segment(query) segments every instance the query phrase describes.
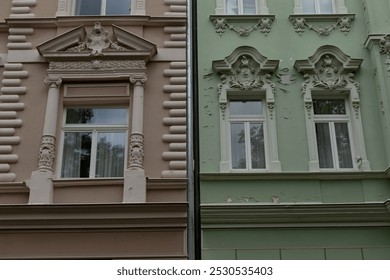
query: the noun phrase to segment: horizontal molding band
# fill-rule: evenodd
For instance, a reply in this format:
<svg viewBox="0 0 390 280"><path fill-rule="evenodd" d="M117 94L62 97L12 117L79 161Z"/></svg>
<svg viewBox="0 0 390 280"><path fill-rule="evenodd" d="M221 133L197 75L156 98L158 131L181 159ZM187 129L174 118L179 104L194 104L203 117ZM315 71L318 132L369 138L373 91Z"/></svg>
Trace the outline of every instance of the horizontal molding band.
<svg viewBox="0 0 390 280"><path fill-rule="evenodd" d="M8 154L12 153L12 146L10 145L0 145L0 154Z"/></svg>
<svg viewBox="0 0 390 280"><path fill-rule="evenodd" d="M18 159L18 155L14 154L0 154L0 163L15 163L17 162L19 158Z"/></svg>
<svg viewBox="0 0 390 280"><path fill-rule="evenodd" d="M175 152L169 151L171 152L163 152L162 156L164 160L185 160L186 158L186 152Z"/></svg>
<svg viewBox="0 0 390 280"><path fill-rule="evenodd" d="M175 170L186 170L187 164L187 162L185 161L170 161L169 164L170 169Z"/></svg>
<svg viewBox="0 0 390 280"><path fill-rule="evenodd" d="M186 142L186 134L164 134L163 137L163 142L167 143L174 142Z"/></svg>
<svg viewBox="0 0 390 280"><path fill-rule="evenodd" d="M21 85L22 81L21 79L3 79L2 82L3 86L2 89L10 87L19 87ZM4 93L3 90L2 93Z"/></svg>
<svg viewBox="0 0 390 280"><path fill-rule="evenodd" d="M173 109L169 110L169 115L172 117L186 117L186 109Z"/></svg>
<svg viewBox="0 0 390 280"><path fill-rule="evenodd" d="M186 178L186 171L182 170L166 170L162 172L162 177L165 178Z"/></svg>
<svg viewBox="0 0 390 280"><path fill-rule="evenodd" d="M164 101L163 103L163 107L166 109L182 109L186 108L186 101Z"/></svg>
<svg viewBox="0 0 390 280"><path fill-rule="evenodd" d="M0 138L0 145L14 145L19 144L21 140L19 136L4 136Z"/></svg>
<svg viewBox="0 0 390 280"><path fill-rule="evenodd" d="M185 125L186 123L186 118L184 117L166 117L164 118L163 119L163 124L168 126L171 125Z"/></svg>
<svg viewBox="0 0 390 280"><path fill-rule="evenodd" d="M0 119L0 128L6 128L21 127L22 125L22 120L20 119L8 120L4 120Z"/></svg>
<svg viewBox="0 0 390 280"><path fill-rule="evenodd" d="M20 111L24 110L25 105L23 104L25 103L0 103L0 110L11 110Z"/></svg>
<svg viewBox="0 0 390 280"><path fill-rule="evenodd" d="M1 111L0 114L0 119L16 119L17 115L16 111Z"/></svg>
<svg viewBox="0 0 390 280"><path fill-rule="evenodd" d="M10 165L8 164L1 163L0 166L0 171L1 173L5 173L9 171L10 169Z"/></svg>
<svg viewBox="0 0 390 280"><path fill-rule="evenodd" d="M15 133L15 129L13 128L0 128L0 136L13 136Z"/></svg>
<svg viewBox="0 0 390 280"><path fill-rule="evenodd" d="M169 132L173 134L185 134L187 130L185 125L181 125L183 126L172 126L169 128Z"/></svg>
<svg viewBox="0 0 390 280"><path fill-rule="evenodd" d="M16 86L18 87L2 87L0 90L1 93L4 94L17 94L22 95L26 94L27 90L27 88L26 87L22 87Z"/></svg>
<svg viewBox="0 0 390 280"><path fill-rule="evenodd" d="M11 182L15 181L16 177L16 174L12 173L3 173L5 174L0 174L0 182Z"/></svg>
<svg viewBox="0 0 390 280"><path fill-rule="evenodd" d="M173 77L185 77L186 75L186 70L184 69L168 69L164 70L164 76Z"/></svg>

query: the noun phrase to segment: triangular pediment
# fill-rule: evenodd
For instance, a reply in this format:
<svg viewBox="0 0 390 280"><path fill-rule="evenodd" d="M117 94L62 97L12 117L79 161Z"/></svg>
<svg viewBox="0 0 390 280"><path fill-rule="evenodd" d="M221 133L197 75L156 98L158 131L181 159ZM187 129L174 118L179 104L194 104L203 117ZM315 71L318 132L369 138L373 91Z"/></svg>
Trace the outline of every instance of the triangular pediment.
<svg viewBox="0 0 390 280"><path fill-rule="evenodd" d="M40 53L48 62L55 61L88 60L92 58L107 59L128 59L141 60L148 62L157 52L157 48L155 44L143 38L115 25L108 26L109 28L103 27L100 23L96 23L94 27L88 33L85 26L80 26L45 42L36 47Z"/></svg>

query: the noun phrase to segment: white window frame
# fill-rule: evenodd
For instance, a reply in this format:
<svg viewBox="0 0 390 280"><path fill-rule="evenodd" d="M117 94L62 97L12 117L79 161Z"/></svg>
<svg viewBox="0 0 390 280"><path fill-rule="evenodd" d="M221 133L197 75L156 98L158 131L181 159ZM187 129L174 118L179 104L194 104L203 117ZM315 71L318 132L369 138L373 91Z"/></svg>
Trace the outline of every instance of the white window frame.
<svg viewBox="0 0 390 280"><path fill-rule="evenodd" d="M353 171L357 169L356 162L356 158L354 149L354 145L353 132L351 126L351 109L349 105L348 98L344 98L339 96L335 97L330 96L326 99L323 95L317 98L314 94L313 100L317 100L322 99L327 100L336 99L343 100L344 102L346 112L344 115L336 114L332 115L326 114L315 114L313 109L313 114L314 130L317 123L325 123L329 125L330 137L331 143L331 147L333 163L333 168L319 168L323 171ZM334 123L346 123L348 127L349 141L351 152L352 168L340 168L340 163L338 159L338 150L336 140L335 128ZM315 142L317 149L317 157L319 161L318 146L317 139L317 135L315 135Z"/></svg>
<svg viewBox="0 0 390 280"><path fill-rule="evenodd" d="M75 15L75 12L76 0L58 0L58 9L56 15L57 16L68 16ZM131 3L131 15L145 15L146 13L146 0L132 0Z"/></svg>
<svg viewBox="0 0 390 280"><path fill-rule="evenodd" d="M333 14L348 14L348 10L345 3L345 0L332 0L333 2ZM303 5L302 0L294 0L294 14L304 14L303 11ZM316 3L316 7L318 4L318 0L315 0ZM319 10L316 14L321 14Z"/></svg>
<svg viewBox="0 0 390 280"><path fill-rule="evenodd" d="M228 128L227 126L228 135L225 137L228 138L229 156L229 170L232 172L264 172L268 171L269 164L268 147L268 139L266 111L266 107L264 103L264 94L257 94L253 96L249 96L245 97L241 96L237 97L233 92L229 94L229 98L227 111L228 117ZM244 123L245 135L245 144L246 164L246 168L233 168L232 154L231 135L231 123ZM251 154L250 135L249 126L253 123L261 123L263 126L264 143L265 157L265 168L252 168ZM245 115L239 115L231 116L230 111L230 101L261 101L263 115L253 115L249 116Z"/></svg>
<svg viewBox="0 0 390 280"><path fill-rule="evenodd" d="M268 15L269 13L269 9L268 9L266 0L256 0L256 14ZM216 4L215 13L217 15L226 15L226 0L216 0Z"/></svg>
<svg viewBox="0 0 390 280"><path fill-rule="evenodd" d="M96 177L96 167L97 145L97 137L98 133L103 132L125 132L125 140L124 147L125 145L124 155L124 166L123 175L125 171L127 166L128 143L129 125L129 111L128 107L124 106L109 106L89 105L79 104L81 105L69 106L64 107L63 112L62 125L60 141L60 148L56 173L60 179L84 179L107 178L116 178L118 177ZM82 177L78 178L74 177L62 177L63 159L64 155L65 139L65 132L91 132L92 134L91 152L90 165L90 170L89 177ZM66 118L67 110L72 108L99 108L122 109L126 109L125 124L114 125L100 124L66 124ZM123 176L118 178L123 178L124 174Z"/></svg>

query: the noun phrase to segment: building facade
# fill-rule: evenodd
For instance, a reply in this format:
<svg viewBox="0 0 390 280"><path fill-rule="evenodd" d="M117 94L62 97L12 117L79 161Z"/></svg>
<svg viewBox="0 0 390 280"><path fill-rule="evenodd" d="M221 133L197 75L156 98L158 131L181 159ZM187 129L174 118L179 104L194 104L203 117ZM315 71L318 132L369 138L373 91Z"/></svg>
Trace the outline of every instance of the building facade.
<svg viewBox="0 0 390 280"><path fill-rule="evenodd" d="M1 77L0 116L0 258L139 258L187 259L186 136L186 0L128 0L122 1L100 0L7 0L0 3L0 73Z"/></svg>
<svg viewBox="0 0 390 280"><path fill-rule="evenodd" d="M198 87L201 215L203 259L390 259L390 189L389 178L390 156L388 119L390 112L389 27L390 1L340 0L335 1L287 0L202 0L197 2Z"/></svg>

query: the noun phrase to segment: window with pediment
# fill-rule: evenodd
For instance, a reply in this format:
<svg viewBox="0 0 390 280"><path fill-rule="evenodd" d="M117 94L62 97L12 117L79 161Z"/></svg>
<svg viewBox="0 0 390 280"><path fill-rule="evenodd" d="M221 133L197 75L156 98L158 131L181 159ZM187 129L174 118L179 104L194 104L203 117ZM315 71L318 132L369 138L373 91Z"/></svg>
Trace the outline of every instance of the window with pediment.
<svg viewBox="0 0 390 280"><path fill-rule="evenodd" d="M246 15L265 14L269 14L267 6L266 0L216 0L216 5L215 14L220 15Z"/></svg>
<svg viewBox="0 0 390 280"><path fill-rule="evenodd" d="M354 73L358 71L362 59L352 59L335 46L323 46L318 49L314 55L305 60L297 60L294 65L297 70L304 75L303 91L307 132L310 159L309 164L310 171L363 171L370 170L370 165L367 159L365 148L363 130L361 119L359 89L359 84L354 78Z"/></svg>
<svg viewBox="0 0 390 280"><path fill-rule="evenodd" d="M239 47L230 55L223 60L213 61L213 69L220 77L221 81L218 88L220 112L220 137L221 149L220 172L277 172L281 170L278 154L276 134L276 124L274 114L275 101L274 96L274 85L270 79L278 64L278 60L269 60L252 47Z"/></svg>

